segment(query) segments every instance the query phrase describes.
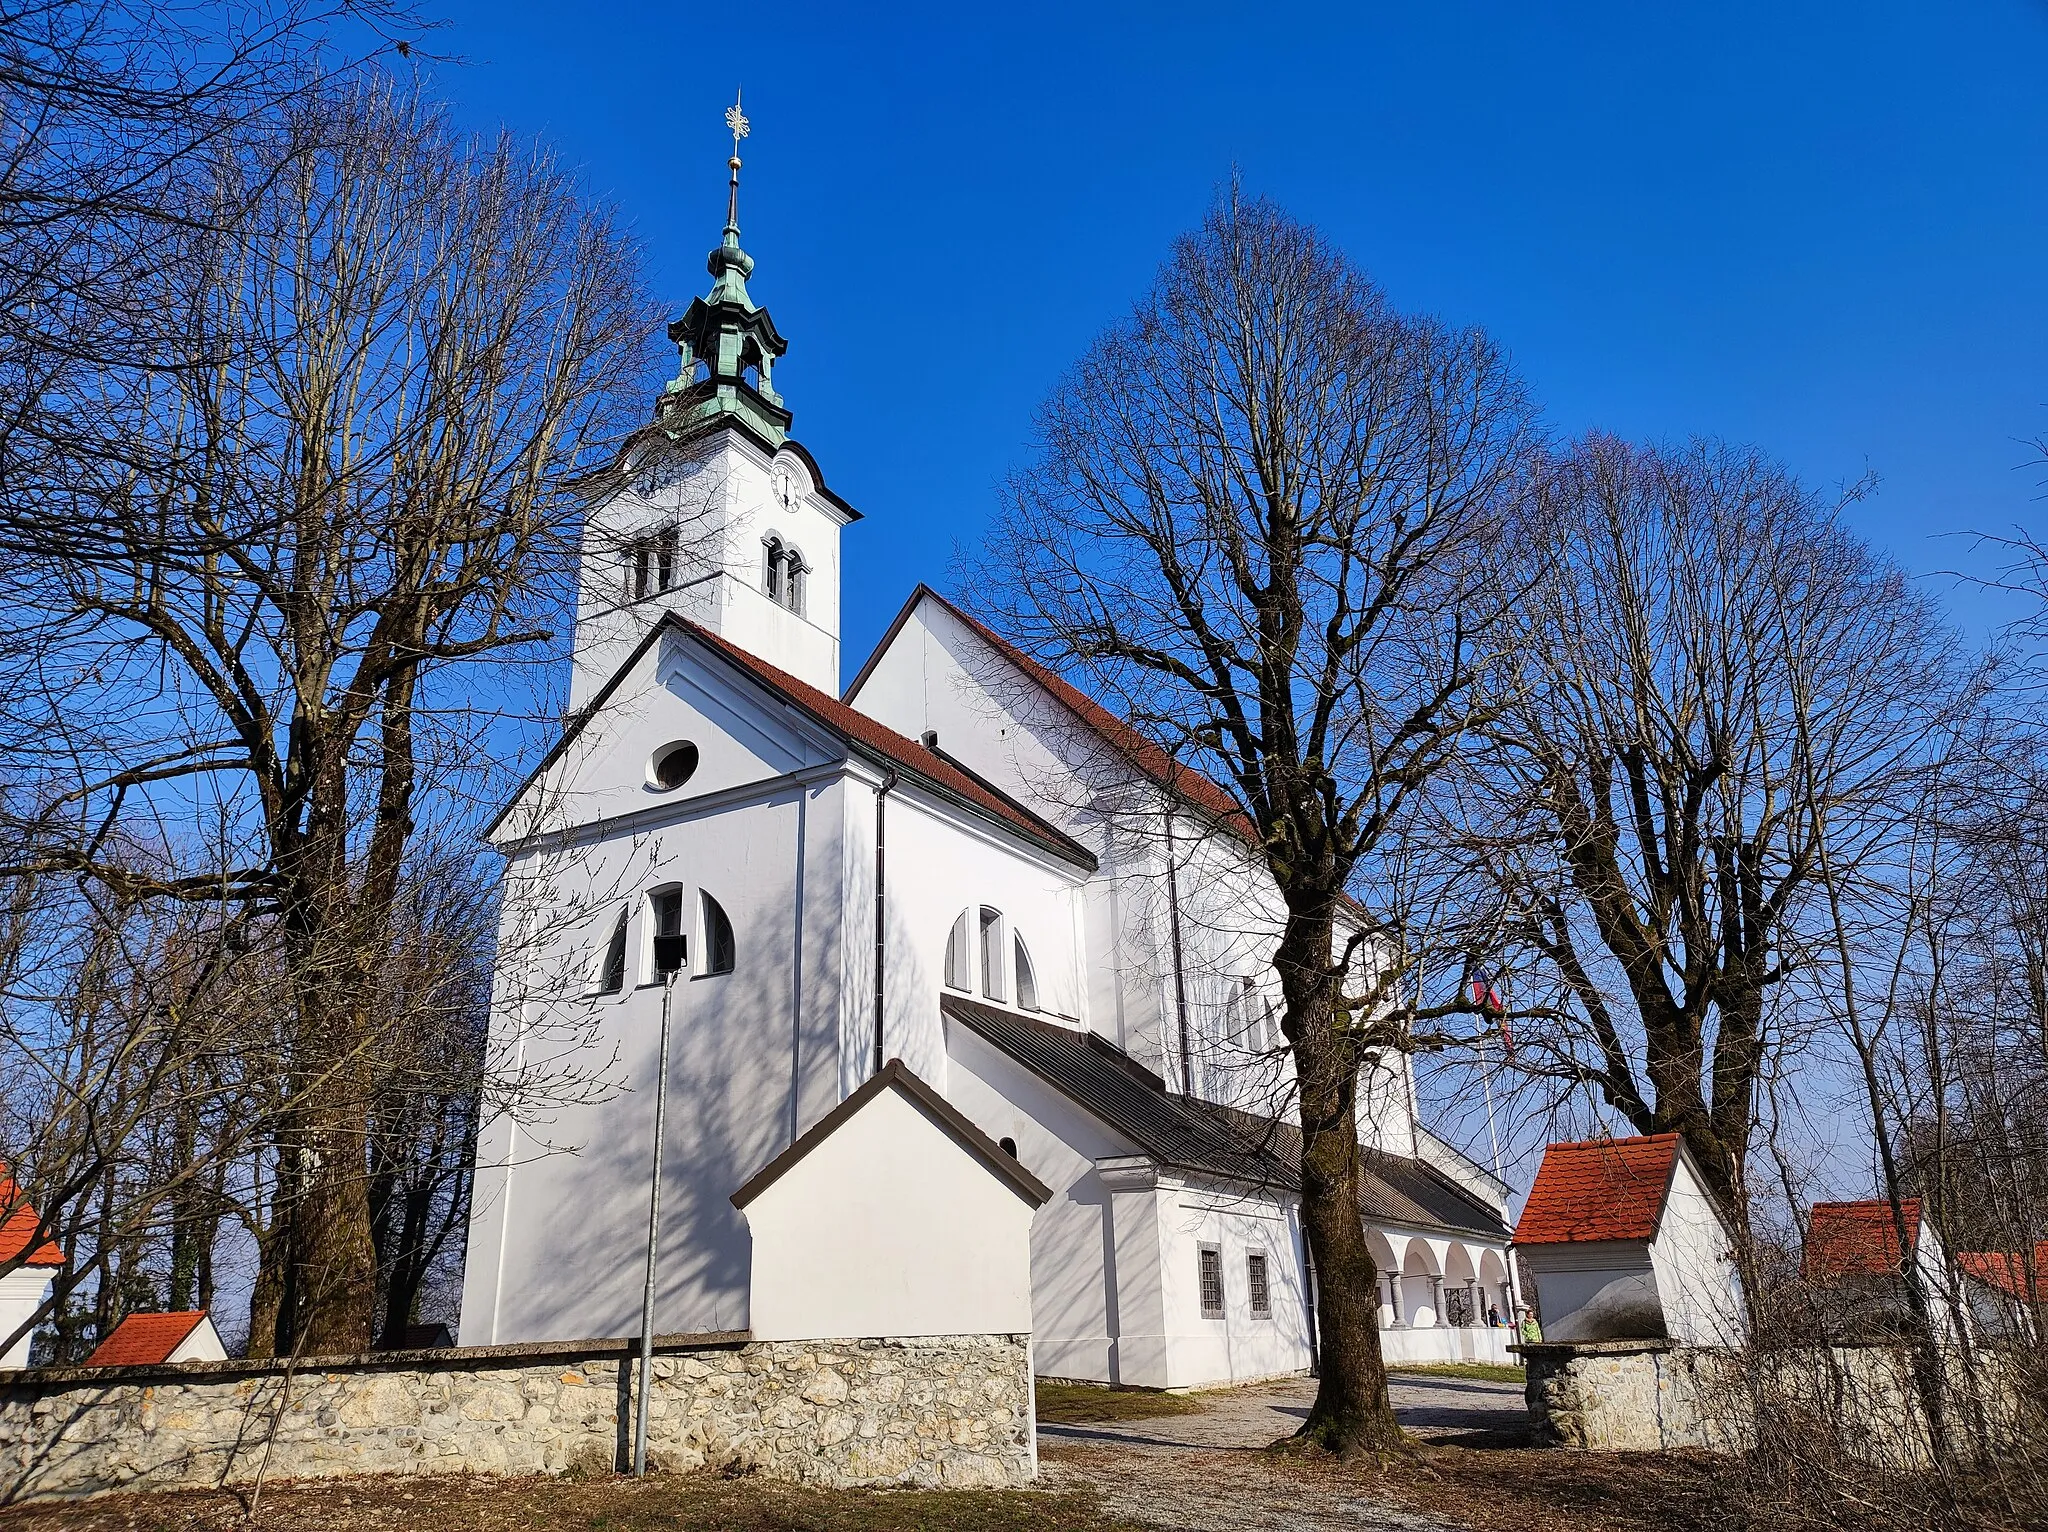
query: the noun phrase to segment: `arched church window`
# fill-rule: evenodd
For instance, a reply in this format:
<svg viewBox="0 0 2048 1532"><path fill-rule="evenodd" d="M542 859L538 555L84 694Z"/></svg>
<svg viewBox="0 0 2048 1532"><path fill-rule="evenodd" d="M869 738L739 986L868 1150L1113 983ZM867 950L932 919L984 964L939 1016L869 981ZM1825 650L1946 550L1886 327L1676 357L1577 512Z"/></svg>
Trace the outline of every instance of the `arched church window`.
<svg viewBox="0 0 2048 1532"><path fill-rule="evenodd" d="M979 914L981 974L983 995L990 1000L1001 1001L1005 998L1003 982L1003 918L999 911L989 907L981 907Z"/></svg>
<svg viewBox="0 0 2048 1532"><path fill-rule="evenodd" d="M965 993L971 993L968 911L963 910L955 920L947 940L944 968L944 982L946 987Z"/></svg>
<svg viewBox="0 0 2048 1532"><path fill-rule="evenodd" d="M597 975L596 992L600 994L617 994L623 990L625 982L629 911L622 909L618 914L603 952Z"/></svg>
<svg viewBox="0 0 2048 1532"><path fill-rule="evenodd" d="M649 982L659 982L686 968L687 947L683 921L684 892L679 886L654 891L649 897L651 920L651 937L648 959Z"/></svg>
<svg viewBox="0 0 2048 1532"><path fill-rule="evenodd" d="M1036 1012L1041 1009L1036 986L1035 973L1028 951L1021 934L1013 935L1012 949L1017 1004L1019 1009L1029 1012Z"/></svg>
<svg viewBox="0 0 2048 1532"><path fill-rule="evenodd" d="M736 943L731 922L717 900L707 892L700 890L701 946L704 961L701 977L731 973L736 965Z"/></svg>
<svg viewBox="0 0 2048 1532"><path fill-rule="evenodd" d="M763 590L769 599L779 604L783 601L784 549L779 538L772 536L764 540L764 559Z"/></svg>

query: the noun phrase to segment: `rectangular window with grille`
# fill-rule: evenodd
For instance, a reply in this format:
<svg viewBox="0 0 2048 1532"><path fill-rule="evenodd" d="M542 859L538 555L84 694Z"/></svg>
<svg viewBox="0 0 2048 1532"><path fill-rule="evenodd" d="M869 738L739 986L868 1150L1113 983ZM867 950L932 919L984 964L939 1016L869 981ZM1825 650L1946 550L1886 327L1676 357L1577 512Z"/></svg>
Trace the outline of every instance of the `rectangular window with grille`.
<svg viewBox="0 0 2048 1532"><path fill-rule="evenodd" d="M1201 1310L1204 1318L1221 1319L1224 1315L1224 1292L1220 1248L1213 1246L1202 1246L1199 1250L1199 1269Z"/></svg>
<svg viewBox="0 0 2048 1532"><path fill-rule="evenodd" d="M1251 1314L1255 1318L1271 1318L1271 1307L1267 1255L1262 1252L1250 1252L1247 1256L1247 1288Z"/></svg>

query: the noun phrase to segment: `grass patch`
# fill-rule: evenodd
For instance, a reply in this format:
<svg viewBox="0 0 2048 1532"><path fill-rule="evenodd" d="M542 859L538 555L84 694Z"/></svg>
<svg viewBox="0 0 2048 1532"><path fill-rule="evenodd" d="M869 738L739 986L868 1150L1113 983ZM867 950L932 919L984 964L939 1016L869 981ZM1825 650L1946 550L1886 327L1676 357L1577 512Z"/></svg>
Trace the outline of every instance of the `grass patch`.
<svg viewBox="0 0 2048 1532"><path fill-rule="evenodd" d="M1467 1379L1521 1384L1525 1381L1525 1370L1519 1365L1472 1362L1440 1362L1436 1363L1391 1364L1388 1368L1389 1373Z"/></svg>
<svg viewBox="0 0 2048 1532"><path fill-rule="evenodd" d="M1104 1515L1092 1495L986 1491L830 1491L750 1479L728 1480L712 1475L655 1475L643 1481L612 1477L577 1482L543 1479L496 1480L463 1476L359 1479L325 1484L277 1484L264 1489L257 1532L386 1532L398 1525L410 1532L1142 1532L1136 1524ZM249 1532L241 1498L228 1492L184 1492L10 1508L0 1512L4 1532Z"/></svg>
<svg viewBox="0 0 2048 1532"><path fill-rule="evenodd" d="M1040 1422L1064 1424L1130 1420L1202 1413L1208 1406L1200 1398L1148 1389L1120 1388L1037 1379L1036 1384L1037 1418Z"/></svg>

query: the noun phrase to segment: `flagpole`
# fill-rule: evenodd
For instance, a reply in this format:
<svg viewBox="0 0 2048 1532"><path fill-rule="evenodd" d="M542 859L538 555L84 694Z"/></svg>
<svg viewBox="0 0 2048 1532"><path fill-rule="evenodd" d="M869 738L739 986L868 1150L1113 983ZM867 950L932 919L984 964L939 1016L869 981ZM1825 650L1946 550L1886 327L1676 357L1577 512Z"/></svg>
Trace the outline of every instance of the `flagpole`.
<svg viewBox="0 0 2048 1532"><path fill-rule="evenodd" d="M671 1026L671 1001L682 960L678 956L662 975L661 1019L656 1079L649 1217L645 1261L632 1462L632 1473L637 1478L646 1474L659 1233L663 1148ZM681 938L656 937L658 950ZM657 961L671 956L663 949Z"/></svg>
<svg viewBox="0 0 2048 1532"><path fill-rule="evenodd" d="M1490 1059L1490 1047L1482 1042L1481 1050L1482 1066L1482 1079L1492 1156L1492 1170L1497 1180L1504 1180L1501 1171L1501 1157L1495 1119L1494 1103L1490 1085L1491 1064Z"/></svg>

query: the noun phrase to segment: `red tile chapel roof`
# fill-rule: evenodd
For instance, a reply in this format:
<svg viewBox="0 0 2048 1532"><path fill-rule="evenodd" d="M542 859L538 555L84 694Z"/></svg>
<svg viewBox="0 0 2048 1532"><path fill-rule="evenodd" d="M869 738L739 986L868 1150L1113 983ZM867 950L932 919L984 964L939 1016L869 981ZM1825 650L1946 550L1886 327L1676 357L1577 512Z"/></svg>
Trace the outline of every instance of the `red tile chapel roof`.
<svg viewBox="0 0 2048 1532"><path fill-rule="evenodd" d="M1902 1264L1897 1227L1890 1202L1882 1199L1851 1202L1816 1203L1812 1208L1802 1262L1803 1274L1810 1279L1826 1279L1851 1274L1878 1275L1897 1274ZM1907 1254L1916 1247L1922 1209L1918 1198L1901 1199L1899 1222L1904 1222Z"/></svg>
<svg viewBox="0 0 2048 1532"><path fill-rule="evenodd" d="M1517 1246L1603 1241L1646 1241L1654 1237L1680 1152L1679 1135L1674 1132L1647 1136L1549 1144L1513 1235Z"/></svg>
<svg viewBox="0 0 2048 1532"><path fill-rule="evenodd" d="M85 1361L85 1366L121 1366L163 1364L208 1316L205 1310L188 1312L131 1314L122 1320L113 1331Z"/></svg>
<svg viewBox="0 0 2048 1532"><path fill-rule="evenodd" d="M39 1216L11 1177L0 1168L0 1210L4 1210L4 1216L0 1216L0 1263L16 1262L29 1267L62 1267L65 1263L61 1249L55 1242L45 1239L30 1250L40 1224Z"/></svg>
<svg viewBox="0 0 2048 1532"><path fill-rule="evenodd" d="M1967 1276L2025 1302L2048 1303L2048 1241L2041 1241L2034 1247L2030 1273L2028 1260L2015 1252L1958 1252L1955 1258L1958 1266Z"/></svg>

